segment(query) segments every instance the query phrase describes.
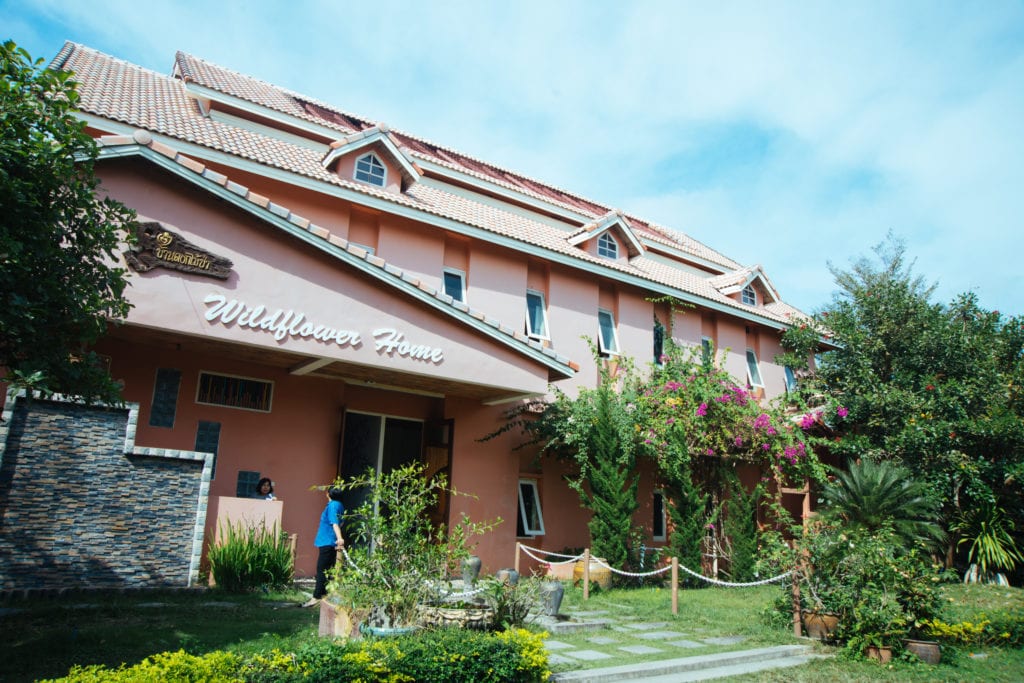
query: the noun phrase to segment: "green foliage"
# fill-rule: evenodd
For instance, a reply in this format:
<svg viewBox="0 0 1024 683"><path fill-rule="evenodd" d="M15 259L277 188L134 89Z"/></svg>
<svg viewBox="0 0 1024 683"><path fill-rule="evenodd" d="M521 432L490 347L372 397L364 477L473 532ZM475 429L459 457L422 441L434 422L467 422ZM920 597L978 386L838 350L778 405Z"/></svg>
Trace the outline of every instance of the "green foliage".
<svg viewBox="0 0 1024 683"><path fill-rule="evenodd" d="M937 617L939 600L936 588L939 578L936 572L923 558L918 548L908 549L888 523L873 530L843 527L820 522L807 530L793 549L791 560L797 572L803 610L836 613L841 617L835 637L857 653L867 645L896 645L900 640L918 631L926 621ZM787 601L782 607L784 613L791 609Z"/></svg>
<svg viewBox="0 0 1024 683"><path fill-rule="evenodd" d="M938 515L938 502L929 497L930 489L915 480L906 468L887 461L877 463L866 459L851 464L847 471L837 471L834 479L822 491L823 515L850 530L876 531L889 524L898 538L908 547L919 544L934 548L946 535L936 522Z"/></svg>
<svg viewBox="0 0 1024 683"><path fill-rule="evenodd" d="M494 611L494 627L502 629L518 628L525 624L531 612L537 611L543 599L541 593L542 580L530 577L521 577L515 584L494 579L484 579L477 587L482 589L482 598Z"/></svg>
<svg viewBox="0 0 1024 683"><path fill-rule="evenodd" d="M465 517L450 529L432 524L428 512L436 506L439 494L448 485L444 477L424 478L424 465L410 464L380 474L371 468L363 475L346 480L338 480L332 485L347 490L367 490L369 494L359 509L346 511L346 524L355 538L355 547L347 549L351 562L338 562L328 586L330 599L348 607L374 608L371 625L385 627L413 625L416 621L417 605L439 600L447 590L447 578L459 572L460 561L469 555L468 543L471 536L484 533L501 520L488 524L471 522Z"/></svg>
<svg viewBox="0 0 1024 683"><path fill-rule="evenodd" d="M210 547L208 555L211 572L218 588L228 592L244 592L260 589L272 589L283 588L292 582L294 575L294 561L287 534L275 528L267 529L264 525L250 526L240 524L221 527L221 539Z"/></svg>
<svg viewBox="0 0 1024 683"><path fill-rule="evenodd" d="M991 574L1001 571L1012 571L1019 562L1024 562L1024 557L1018 549L1011 534L1012 522L1002 509L992 504L986 504L964 513L953 528L964 536L959 541L960 545L969 544L968 553L968 562L977 566L982 578L988 578Z"/></svg>
<svg viewBox="0 0 1024 683"><path fill-rule="evenodd" d="M198 655L192 655L181 651L158 653L147 658L140 663L132 666L123 665L113 670L101 665L74 666L67 676L59 679L53 679L52 683L153 683L161 682L174 683L234 683L241 680L236 673L239 666L239 658L233 654L219 651Z"/></svg>
<svg viewBox="0 0 1024 683"><path fill-rule="evenodd" d="M980 613L974 620L951 623L946 623L938 619L929 620L924 623L923 634L927 637L957 645L970 646L984 645L1002 647L1024 647L1024 613L1018 612L1001 611L994 613Z"/></svg>
<svg viewBox="0 0 1024 683"><path fill-rule="evenodd" d="M703 539L706 534L705 523L706 511L710 498L708 494L700 492L687 468L683 473L677 473L673 480L664 490L670 504L667 508L672 525L669 537L670 555L677 557L680 564L695 572L701 572L702 562ZM685 572L680 575L680 585L692 587L705 587L705 583Z"/></svg>
<svg viewBox="0 0 1024 683"><path fill-rule="evenodd" d="M737 483L732 489L731 495L725 504L725 512L722 525L724 534L729 540L729 567L730 579L735 582L745 582L754 580L756 575L758 535L756 516L759 503L763 493L763 488L760 484L752 491L748 493Z"/></svg>
<svg viewBox="0 0 1024 683"><path fill-rule="evenodd" d="M817 322L831 333L840 347L828 353L813 382L815 389L841 401L849 413L843 424L833 425L831 452L851 459L897 460L909 468L941 504L946 531L963 511L991 502L1005 509L1017 530L1024 528L1024 479L1019 476L1024 455L1024 383L1024 321L981 308L974 294L962 294L946 305L930 302L934 288L912 273L912 264L907 262L903 243L891 237L874 249L878 260L860 259L848 270L831 269L840 290L828 307L817 315ZM950 558L956 546L956 535L949 535Z"/></svg>
<svg viewBox="0 0 1024 683"><path fill-rule="evenodd" d="M587 469L589 485L580 492L585 506L594 512L588 524L593 554L604 559L611 567L625 567L629 558L629 545L633 535L633 515L637 509L638 476L633 462L623 460L620 455L623 451L613 419L611 404L616 398L606 382L597 390L596 420L592 431L593 457Z"/></svg>
<svg viewBox="0 0 1024 683"><path fill-rule="evenodd" d="M126 274L119 264L118 250L126 240L135 213L116 201L96 196L99 185L93 170L99 148L73 113L79 98L70 73L41 69L41 60L33 62L27 52L8 40L0 46L0 199L0 291L4 292L4 305L0 310L0 364L23 378L35 377L35 387L72 394L89 401L119 402L121 393L100 360L86 348L104 333L109 322L124 319L130 306L124 296Z"/></svg>

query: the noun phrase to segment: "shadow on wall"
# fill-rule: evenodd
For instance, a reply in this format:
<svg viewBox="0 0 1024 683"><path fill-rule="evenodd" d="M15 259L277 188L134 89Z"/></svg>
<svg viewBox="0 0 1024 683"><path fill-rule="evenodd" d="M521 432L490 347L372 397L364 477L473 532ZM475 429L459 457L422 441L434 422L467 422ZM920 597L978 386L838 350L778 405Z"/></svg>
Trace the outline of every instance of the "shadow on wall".
<svg viewBox="0 0 1024 683"><path fill-rule="evenodd" d="M208 455L193 452L134 448L133 437L137 404L122 409L88 406L56 400L31 400L9 394L0 425L0 591L82 588L187 587L198 577L198 543L205 520L207 487L203 485L203 472L210 467Z"/></svg>

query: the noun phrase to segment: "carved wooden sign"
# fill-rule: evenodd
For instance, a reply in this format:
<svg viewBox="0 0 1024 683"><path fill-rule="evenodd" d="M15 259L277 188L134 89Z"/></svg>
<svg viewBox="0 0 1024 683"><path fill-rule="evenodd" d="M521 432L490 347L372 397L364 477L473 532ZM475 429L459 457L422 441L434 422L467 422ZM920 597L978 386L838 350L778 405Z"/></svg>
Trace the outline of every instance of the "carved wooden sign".
<svg viewBox="0 0 1024 683"><path fill-rule="evenodd" d="M158 222L146 222L138 224L137 235L137 243L124 253L127 264L136 272L145 272L160 267L226 280L230 275L233 264L231 260L213 254L196 246Z"/></svg>

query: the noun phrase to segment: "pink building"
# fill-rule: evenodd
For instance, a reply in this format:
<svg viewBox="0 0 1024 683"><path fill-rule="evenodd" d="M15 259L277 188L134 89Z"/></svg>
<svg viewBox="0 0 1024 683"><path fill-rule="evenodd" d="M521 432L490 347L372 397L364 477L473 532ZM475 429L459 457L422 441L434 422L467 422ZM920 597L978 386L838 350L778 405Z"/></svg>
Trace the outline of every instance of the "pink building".
<svg viewBox="0 0 1024 683"><path fill-rule="evenodd" d="M694 346L710 341L734 376L771 396L786 391L786 370L773 362L795 310L783 302L760 266L745 267L687 235L649 222L185 54L177 53L169 75L159 74L68 42L52 66L77 73L82 117L103 146L98 171L105 192L137 210L146 230L127 262L131 269L129 296L134 306L125 325L113 328L98 350L109 357L112 375L124 383L125 399L139 404L137 445L216 452L210 497L246 495L261 476L273 479L285 530L298 534L297 571L311 575L316 560L312 540L324 497L310 488L363 469L423 460L432 471L446 469L454 486L476 498L454 498L442 516L505 521L477 546L487 571L512 564L516 541L555 551L588 544L587 515L551 460L535 466L532 454L515 450L517 434L478 441L501 426L506 411L528 398L546 395L552 382L565 390L597 384L598 370L582 335L597 340L607 358L626 354L641 364L653 360L662 328ZM639 520L653 535L655 483L649 475L641 482ZM666 294L695 306L672 321L667 307L648 300ZM213 537L213 515L206 522L206 538Z"/></svg>

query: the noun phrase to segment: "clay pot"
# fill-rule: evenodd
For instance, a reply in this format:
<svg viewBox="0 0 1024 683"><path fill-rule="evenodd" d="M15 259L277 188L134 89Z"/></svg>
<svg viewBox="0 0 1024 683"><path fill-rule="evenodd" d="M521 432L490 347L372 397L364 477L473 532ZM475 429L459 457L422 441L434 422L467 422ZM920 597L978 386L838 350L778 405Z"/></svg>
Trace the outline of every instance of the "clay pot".
<svg viewBox="0 0 1024 683"><path fill-rule="evenodd" d="M939 643L934 641L927 641L912 639L906 639L904 642L905 649L915 655L923 662L934 665L939 663L941 658L941 649Z"/></svg>
<svg viewBox="0 0 1024 683"><path fill-rule="evenodd" d="M464 586L469 587L475 583L480 573L482 562L480 557L472 555L462 560L461 567L461 573Z"/></svg>
<svg viewBox="0 0 1024 683"><path fill-rule="evenodd" d="M888 646L882 646L878 647L874 646L868 646L865 651L868 658L876 660L883 664L891 663L892 657L892 648Z"/></svg>
<svg viewBox="0 0 1024 683"><path fill-rule="evenodd" d="M543 598L544 614L552 617L557 616L564 593L564 587L562 583L557 581L546 581L541 588L541 594Z"/></svg>
<svg viewBox="0 0 1024 683"><path fill-rule="evenodd" d="M803 625L807 637L818 640L826 640L831 638L837 627L839 618L836 614L824 612L812 612L802 612Z"/></svg>
<svg viewBox="0 0 1024 683"><path fill-rule="evenodd" d="M608 590L611 588L612 574L610 569L599 562L605 562L600 558L590 558L589 574L590 582L597 585L603 590ZM574 564L573 575L573 584L582 582L584 571L584 564L583 560L579 560Z"/></svg>

